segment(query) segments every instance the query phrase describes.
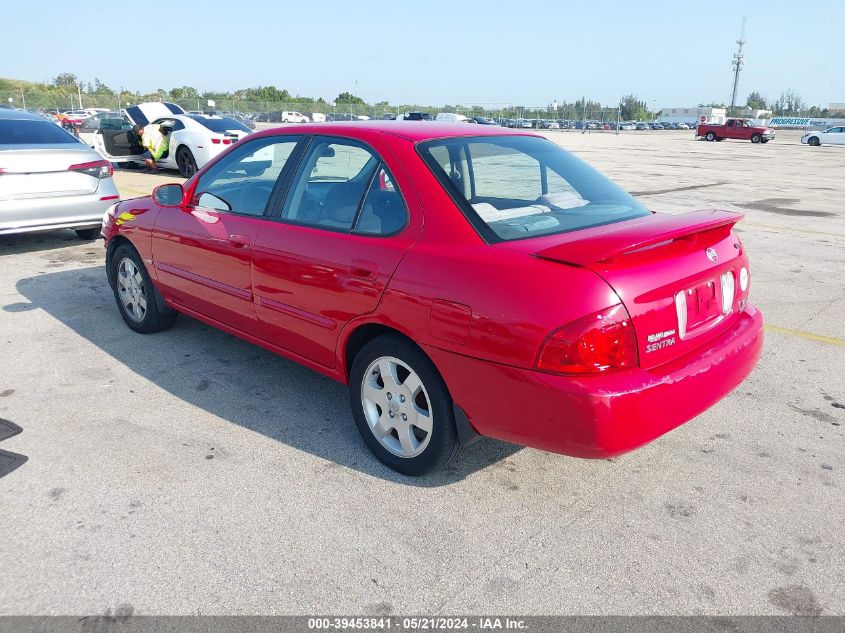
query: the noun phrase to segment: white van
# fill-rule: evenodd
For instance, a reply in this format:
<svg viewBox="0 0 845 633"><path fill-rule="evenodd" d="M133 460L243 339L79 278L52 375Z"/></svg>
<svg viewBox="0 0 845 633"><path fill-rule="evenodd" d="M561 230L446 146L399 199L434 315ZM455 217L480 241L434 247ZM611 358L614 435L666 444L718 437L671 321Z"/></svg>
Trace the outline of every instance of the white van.
<svg viewBox="0 0 845 633"><path fill-rule="evenodd" d="M309 117L299 112L291 111L283 111L281 114L281 122L286 123L309 123L310 121Z"/></svg>

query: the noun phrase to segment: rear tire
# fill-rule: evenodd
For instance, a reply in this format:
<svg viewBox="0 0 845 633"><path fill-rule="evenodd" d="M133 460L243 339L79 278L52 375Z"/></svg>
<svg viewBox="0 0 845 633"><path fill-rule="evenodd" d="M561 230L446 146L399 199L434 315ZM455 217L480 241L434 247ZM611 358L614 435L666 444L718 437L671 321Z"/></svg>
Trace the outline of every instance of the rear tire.
<svg viewBox="0 0 845 633"><path fill-rule="evenodd" d="M83 229L79 229L75 230L76 235L82 240L89 241L94 240L100 237L101 231L101 227L93 227L95 228Z"/></svg>
<svg viewBox="0 0 845 633"><path fill-rule="evenodd" d="M707 133L705 137L707 141L712 141L710 142L717 140L715 133L711 131Z"/></svg>
<svg viewBox="0 0 845 633"><path fill-rule="evenodd" d="M159 304L164 305L154 286L138 252L130 244L123 244L116 249L109 262L112 267L111 277L114 281L113 291L118 308L125 323L134 331L145 334L153 333L165 330L172 326L178 313L168 308L159 309Z"/></svg>
<svg viewBox="0 0 845 633"><path fill-rule="evenodd" d="M180 175L186 179L192 177L197 171L197 166L194 158L191 152L188 148L183 146L177 151L176 160Z"/></svg>
<svg viewBox="0 0 845 633"><path fill-rule="evenodd" d="M420 476L443 468L459 455L461 447L458 438L451 396L442 378L429 358L411 342L397 335L384 335L371 340L356 355L350 371L350 402L356 425L366 445L381 462L400 473L409 476Z"/></svg>
<svg viewBox="0 0 845 633"><path fill-rule="evenodd" d="M758 144L762 141L762 136L759 134L756 134L756 133L752 135L750 141L754 144Z"/></svg>

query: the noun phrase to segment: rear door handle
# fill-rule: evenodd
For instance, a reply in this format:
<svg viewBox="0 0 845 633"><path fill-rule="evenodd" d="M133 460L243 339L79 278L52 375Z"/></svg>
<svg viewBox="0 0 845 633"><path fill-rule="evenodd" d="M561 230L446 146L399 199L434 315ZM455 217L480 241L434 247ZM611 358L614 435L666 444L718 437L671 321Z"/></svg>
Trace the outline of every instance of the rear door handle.
<svg viewBox="0 0 845 633"><path fill-rule="evenodd" d="M247 236L241 235L237 235L233 234L228 236L228 242L231 247L241 249L245 249L249 247L249 240Z"/></svg>
<svg viewBox="0 0 845 633"><path fill-rule="evenodd" d="M362 278L371 278L376 276L379 270L379 266L377 263L363 260L353 260L350 265L349 269L352 276Z"/></svg>

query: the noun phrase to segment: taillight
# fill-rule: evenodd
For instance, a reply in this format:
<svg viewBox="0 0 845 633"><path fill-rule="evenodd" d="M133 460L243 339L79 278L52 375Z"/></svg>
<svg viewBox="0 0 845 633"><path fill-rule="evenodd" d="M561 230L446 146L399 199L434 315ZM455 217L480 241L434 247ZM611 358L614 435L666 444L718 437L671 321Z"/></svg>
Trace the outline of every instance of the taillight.
<svg viewBox="0 0 845 633"><path fill-rule="evenodd" d="M540 370L566 374L579 374L596 373L635 366L637 362L636 338L630 317L623 305L619 304L574 321L552 332L543 342L535 366Z"/></svg>
<svg viewBox="0 0 845 633"><path fill-rule="evenodd" d="M223 144L226 145L233 143L232 139L224 138L222 141Z"/></svg>
<svg viewBox="0 0 845 633"><path fill-rule="evenodd" d="M72 165L67 170L86 174L99 179L111 177L113 174L113 166L109 161L103 160L91 162Z"/></svg>
<svg viewBox="0 0 845 633"><path fill-rule="evenodd" d="M211 140L213 144L219 144L221 143L221 139L219 138L212 138Z"/></svg>

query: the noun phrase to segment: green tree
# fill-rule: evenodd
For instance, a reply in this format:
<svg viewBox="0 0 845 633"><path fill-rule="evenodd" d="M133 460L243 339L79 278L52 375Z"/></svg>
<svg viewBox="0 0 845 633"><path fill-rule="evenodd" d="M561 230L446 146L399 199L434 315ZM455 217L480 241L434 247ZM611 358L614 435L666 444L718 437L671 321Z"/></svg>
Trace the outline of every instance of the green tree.
<svg viewBox="0 0 845 633"><path fill-rule="evenodd" d="M334 101L338 104L366 105L365 104L364 100L348 92L341 92Z"/></svg>
<svg viewBox="0 0 845 633"><path fill-rule="evenodd" d="M291 94L286 90L280 90L274 86L269 86L265 87L259 86L260 87L250 88L240 90L245 100L271 101L280 102L291 101Z"/></svg>
<svg viewBox="0 0 845 633"><path fill-rule="evenodd" d="M190 86L183 86L179 88L172 88L169 92L170 98L174 100L195 100L198 95L198 91L194 88Z"/></svg>
<svg viewBox="0 0 845 633"><path fill-rule="evenodd" d="M758 91L752 91L748 96L746 102L746 106L751 109L756 110L764 110L769 108L766 98Z"/></svg>
<svg viewBox="0 0 845 633"><path fill-rule="evenodd" d="M53 81L54 86L65 90L76 89L79 81L76 75L72 73L60 73Z"/></svg>
<svg viewBox="0 0 845 633"><path fill-rule="evenodd" d="M620 118L623 120L632 120L636 119L641 111L647 111L647 107L644 101L640 100L634 94L630 94L623 97L619 102Z"/></svg>

